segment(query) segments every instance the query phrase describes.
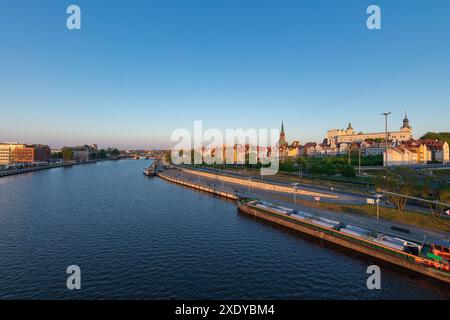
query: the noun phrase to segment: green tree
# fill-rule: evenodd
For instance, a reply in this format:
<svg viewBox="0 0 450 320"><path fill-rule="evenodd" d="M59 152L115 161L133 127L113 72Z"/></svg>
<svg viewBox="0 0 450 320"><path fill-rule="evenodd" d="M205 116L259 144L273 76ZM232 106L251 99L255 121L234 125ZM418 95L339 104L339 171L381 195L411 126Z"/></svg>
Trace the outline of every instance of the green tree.
<svg viewBox="0 0 450 320"><path fill-rule="evenodd" d="M63 158L62 153L63 152L55 152L51 154L51 158L54 159L61 159Z"/></svg>
<svg viewBox="0 0 450 320"><path fill-rule="evenodd" d="M112 149L110 152L110 156L118 156L120 155L120 151L116 148Z"/></svg>
<svg viewBox="0 0 450 320"><path fill-rule="evenodd" d="M333 160L328 159L324 159L322 166L322 171L327 175L332 176L336 175L336 169L334 163L333 165Z"/></svg>
<svg viewBox="0 0 450 320"><path fill-rule="evenodd" d="M344 165L341 169L341 172L342 176L349 178L353 178L356 177L356 173L354 167L355 166L350 165L346 164L348 165Z"/></svg>
<svg viewBox="0 0 450 320"><path fill-rule="evenodd" d="M99 159L103 159L107 158L108 155L106 150L102 149L98 151L97 154L97 158Z"/></svg>
<svg viewBox="0 0 450 320"><path fill-rule="evenodd" d="M65 147L64 147L61 152L63 160L65 161L69 161L73 160L73 152L71 148Z"/></svg>
<svg viewBox="0 0 450 320"><path fill-rule="evenodd" d="M421 137L421 139L428 139L445 141L450 144L450 132L438 132L440 133L432 132L427 132L426 134Z"/></svg>
<svg viewBox="0 0 450 320"><path fill-rule="evenodd" d="M292 159L288 158L289 159L284 159L280 164L280 170L283 171L287 172L291 172L295 170L294 163L294 161Z"/></svg>

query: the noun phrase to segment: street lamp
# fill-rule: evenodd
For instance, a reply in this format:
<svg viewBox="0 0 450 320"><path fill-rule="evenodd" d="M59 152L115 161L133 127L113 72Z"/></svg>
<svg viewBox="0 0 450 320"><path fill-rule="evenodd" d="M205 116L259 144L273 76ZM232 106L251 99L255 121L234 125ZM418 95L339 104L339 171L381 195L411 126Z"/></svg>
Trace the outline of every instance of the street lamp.
<svg viewBox="0 0 450 320"><path fill-rule="evenodd" d="M387 129L388 123L387 125L388 120L388 116L393 113L390 112L387 112L380 114L385 116L385 150L385 161L384 165L387 166L387 160L388 142L388 127Z"/></svg>
<svg viewBox="0 0 450 320"><path fill-rule="evenodd" d="M376 198L377 214L377 220L379 220L379 208L380 198L383 196L380 194L376 194L376 196L375 194Z"/></svg>

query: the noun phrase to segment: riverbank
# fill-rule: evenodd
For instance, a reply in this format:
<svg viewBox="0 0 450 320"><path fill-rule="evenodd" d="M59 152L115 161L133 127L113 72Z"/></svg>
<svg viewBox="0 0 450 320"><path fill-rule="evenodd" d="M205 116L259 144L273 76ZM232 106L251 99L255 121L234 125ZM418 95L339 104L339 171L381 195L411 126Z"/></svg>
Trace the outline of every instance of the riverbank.
<svg viewBox="0 0 450 320"><path fill-rule="evenodd" d="M291 207L324 216L331 219L339 219L351 224L355 224L364 227L375 229L401 237L405 236L405 232L399 232L392 229L393 227L410 230L407 234L408 238L415 241L422 242L424 238L436 240L445 238L450 236L450 219L440 218L409 211L400 213L395 209L380 206L380 219L376 219L376 207L362 203L355 203L350 199L342 198L316 201L314 196L303 195L256 188L239 183L234 183L219 179L213 178L209 175L198 175L197 171L191 170L172 169L164 171L164 175L176 180L183 181L189 184L193 184L234 194L240 197L254 198L264 200L284 206ZM241 179L243 183L248 180Z"/></svg>
<svg viewBox="0 0 450 320"><path fill-rule="evenodd" d="M408 269L442 281L446 283L450 283L450 276L448 263L441 264L428 257L425 253L429 250L419 244L408 243L403 240L396 242L397 240L386 235L380 234L369 237L374 232L363 229L358 229L359 231L355 232L356 229L347 229L350 225L345 225L338 221L313 218L306 214L283 207L271 206L264 202L243 199L238 201L238 209L242 212L298 231L329 242L336 244ZM416 253L412 253L404 248L421 248ZM420 250L426 251L420 257ZM368 232L363 234L357 232Z"/></svg>
<svg viewBox="0 0 450 320"><path fill-rule="evenodd" d="M61 163L51 164L44 166L32 167L19 169L0 171L0 178L3 177L21 174L33 172L37 171L53 169L57 168L70 167L74 165L78 165L89 164L98 162L98 160L88 160L90 161L76 162L67 162Z"/></svg>

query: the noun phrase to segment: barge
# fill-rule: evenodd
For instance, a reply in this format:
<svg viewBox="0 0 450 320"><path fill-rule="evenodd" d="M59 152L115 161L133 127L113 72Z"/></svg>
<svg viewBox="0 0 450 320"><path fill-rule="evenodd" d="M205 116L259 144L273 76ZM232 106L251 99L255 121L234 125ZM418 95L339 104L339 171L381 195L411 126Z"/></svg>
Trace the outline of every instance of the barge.
<svg viewBox="0 0 450 320"><path fill-rule="evenodd" d="M444 282L450 285L450 242L446 240L436 242L431 245L419 244L393 236L384 234L357 226L346 224L336 220L328 219L305 212L272 204L264 201L243 198L238 200L238 207L239 211L298 231L332 243L336 244L408 269Z"/></svg>

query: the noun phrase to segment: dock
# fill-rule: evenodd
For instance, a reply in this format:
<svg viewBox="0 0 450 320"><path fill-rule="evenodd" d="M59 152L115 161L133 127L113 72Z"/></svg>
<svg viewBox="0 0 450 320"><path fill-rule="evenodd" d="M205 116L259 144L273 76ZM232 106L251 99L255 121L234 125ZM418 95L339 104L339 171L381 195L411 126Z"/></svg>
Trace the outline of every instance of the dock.
<svg viewBox="0 0 450 320"><path fill-rule="evenodd" d="M161 178L167 181L175 183L182 185L202 191L206 192L222 197L233 200L238 200L239 196L233 193L227 192L217 189L190 182L188 182L178 179L170 177L163 172L159 172L155 174Z"/></svg>

